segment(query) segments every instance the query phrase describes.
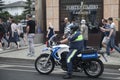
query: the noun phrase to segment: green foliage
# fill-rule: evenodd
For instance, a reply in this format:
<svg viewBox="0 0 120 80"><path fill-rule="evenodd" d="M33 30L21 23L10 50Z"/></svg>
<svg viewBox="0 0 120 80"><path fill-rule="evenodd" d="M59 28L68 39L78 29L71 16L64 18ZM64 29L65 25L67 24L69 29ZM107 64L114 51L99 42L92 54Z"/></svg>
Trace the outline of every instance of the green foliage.
<svg viewBox="0 0 120 80"><path fill-rule="evenodd" d="M8 14L10 13L6 11L0 13L0 18L4 19L2 20L6 22L10 16L11 16L13 15ZM21 20L24 19L26 19L24 12L23 14L19 15L12 16L14 17L14 19L16 23Z"/></svg>
<svg viewBox="0 0 120 80"><path fill-rule="evenodd" d="M26 5L24 8L25 8L24 14L30 14L31 13L31 9L32 1L31 0L27 0Z"/></svg>
<svg viewBox="0 0 120 80"><path fill-rule="evenodd" d="M7 21L9 19L7 18L11 16L8 11L5 11L0 13L0 17L3 18L4 21Z"/></svg>
<svg viewBox="0 0 120 80"><path fill-rule="evenodd" d="M13 16L16 23L20 21L21 20L26 19L26 15L23 13L20 15Z"/></svg>

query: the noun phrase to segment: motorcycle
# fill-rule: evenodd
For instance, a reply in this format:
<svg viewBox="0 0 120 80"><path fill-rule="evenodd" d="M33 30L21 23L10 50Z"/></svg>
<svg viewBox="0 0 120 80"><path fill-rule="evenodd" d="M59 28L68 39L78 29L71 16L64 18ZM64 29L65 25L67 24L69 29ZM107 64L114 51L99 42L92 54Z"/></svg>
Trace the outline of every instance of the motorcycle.
<svg viewBox="0 0 120 80"><path fill-rule="evenodd" d="M35 60L35 69L41 74L49 74L54 70L55 66L61 66L61 68L65 71L67 71L66 56L69 51L69 46L65 44L62 44L56 45L56 41L55 43L54 38L57 36L55 35L53 36L52 36L48 42L49 46L50 47L45 48L42 50L42 54ZM73 62L73 70L75 66L76 67L81 70L79 71L82 72L84 71L87 76L89 77L96 78L102 75L103 71L104 71L104 67L103 62L98 58L100 58L100 54L101 54L98 50L91 48L89 49L84 51L80 51L79 53ZM103 54L102 56L104 57Z"/></svg>

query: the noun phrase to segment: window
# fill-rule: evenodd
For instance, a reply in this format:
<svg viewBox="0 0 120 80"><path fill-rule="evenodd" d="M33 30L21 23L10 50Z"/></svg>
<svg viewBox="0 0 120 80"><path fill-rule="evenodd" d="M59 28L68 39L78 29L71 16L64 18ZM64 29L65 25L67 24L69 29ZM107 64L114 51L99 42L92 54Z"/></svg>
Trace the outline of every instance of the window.
<svg viewBox="0 0 120 80"><path fill-rule="evenodd" d="M89 28L89 32L92 33L97 33L99 29L99 25L101 21L101 20L103 17L103 0L60 0L60 26L63 24L65 16L66 17L68 17L70 21L74 18L76 21L76 22L80 24L81 19L84 18L86 21ZM80 5L82 5L82 1L84 1L83 4L83 6Z"/></svg>

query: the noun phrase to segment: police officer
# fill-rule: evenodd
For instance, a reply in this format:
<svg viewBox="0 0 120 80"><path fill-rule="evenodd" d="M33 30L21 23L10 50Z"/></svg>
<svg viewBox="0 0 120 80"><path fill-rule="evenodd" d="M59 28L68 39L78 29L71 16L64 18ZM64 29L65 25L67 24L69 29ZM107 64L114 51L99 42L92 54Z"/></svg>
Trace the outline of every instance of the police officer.
<svg viewBox="0 0 120 80"><path fill-rule="evenodd" d="M71 35L67 38L63 40L62 40L58 43L62 44L60 43L65 43L69 41L69 47L70 45L69 52L67 55L67 74L64 76L62 77L65 79L70 79L72 76L73 67L72 69L73 65L72 67L72 62L77 55L79 51L83 50L84 47L83 42L83 37L80 31L78 31L79 27L79 26L74 25L72 26L71 26L70 30L71 28Z"/></svg>

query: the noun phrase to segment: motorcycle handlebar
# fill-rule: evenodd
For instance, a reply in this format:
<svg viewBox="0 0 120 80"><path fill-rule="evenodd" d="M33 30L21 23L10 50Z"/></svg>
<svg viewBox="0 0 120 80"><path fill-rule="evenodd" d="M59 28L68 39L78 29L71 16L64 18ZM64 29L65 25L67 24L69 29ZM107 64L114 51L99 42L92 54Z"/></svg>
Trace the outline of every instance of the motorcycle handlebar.
<svg viewBox="0 0 120 80"><path fill-rule="evenodd" d="M56 34L54 34L48 41L49 47L52 47L52 43L55 41L53 39L58 35Z"/></svg>

